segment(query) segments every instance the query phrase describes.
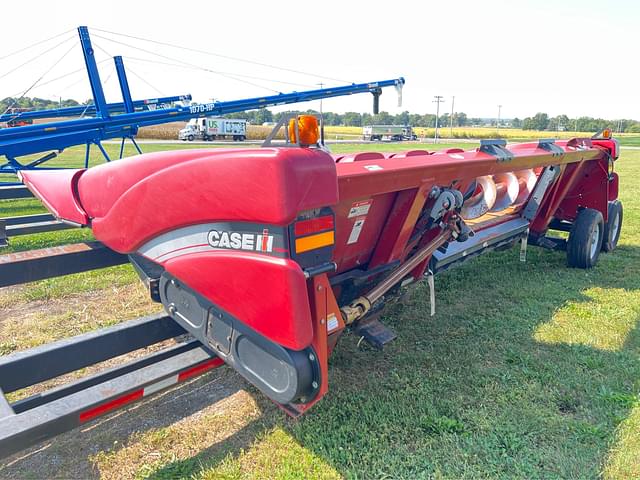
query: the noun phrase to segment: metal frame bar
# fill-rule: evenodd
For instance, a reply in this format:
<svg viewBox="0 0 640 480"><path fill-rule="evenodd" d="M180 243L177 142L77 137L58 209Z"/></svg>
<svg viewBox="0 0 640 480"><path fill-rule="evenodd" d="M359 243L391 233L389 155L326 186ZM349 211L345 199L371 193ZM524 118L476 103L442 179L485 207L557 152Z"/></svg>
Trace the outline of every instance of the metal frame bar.
<svg viewBox="0 0 640 480"><path fill-rule="evenodd" d="M13 185L0 185L0 200L6 200L17 199L30 198L34 197L33 193L25 186L20 184Z"/></svg>
<svg viewBox="0 0 640 480"><path fill-rule="evenodd" d="M15 285L59 276L128 263L128 257L109 249L101 243L94 241L21 252L11 253L0 256L0 287Z"/></svg>
<svg viewBox="0 0 640 480"><path fill-rule="evenodd" d="M0 239L17 236L75 228L74 226L57 220L50 214L36 214L30 215L0 218Z"/></svg>
<svg viewBox="0 0 640 480"><path fill-rule="evenodd" d="M173 319L163 314L156 314L132 320L110 327L44 345L27 350L0 357L0 387L6 394L56 377L162 341L186 333Z"/></svg>
<svg viewBox="0 0 640 480"><path fill-rule="evenodd" d="M82 106L59 108L60 109L41 110L0 115L0 122L2 122L19 119L43 119L50 118L95 115L95 105L80 105ZM137 100L133 101L133 105L134 109L144 109L152 106L173 103L179 101L189 102L193 99L189 93L185 95L172 96L149 99ZM106 105L110 113L121 113L126 111L126 107L124 103L111 103Z"/></svg>
<svg viewBox="0 0 640 480"><path fill-rule="evenodd" d="M0 421L0 458L13 454L36 443L72 429L93 419L129 405L149 395L170 387L181 381L201 374L223 364L196 340L177 345L126 364L97 374L61 388L46 392L10 405L4 399Z"/></svg>
<svg viewBox="0 0 640 480"><path fill-rule="evenodd" d="M95 58L94 50L92 46L87 26L79 26L78 32L82 49L89 80L94 100L96 111L96 116L105 119L109 119L110 115L103 89Z"/></svg>

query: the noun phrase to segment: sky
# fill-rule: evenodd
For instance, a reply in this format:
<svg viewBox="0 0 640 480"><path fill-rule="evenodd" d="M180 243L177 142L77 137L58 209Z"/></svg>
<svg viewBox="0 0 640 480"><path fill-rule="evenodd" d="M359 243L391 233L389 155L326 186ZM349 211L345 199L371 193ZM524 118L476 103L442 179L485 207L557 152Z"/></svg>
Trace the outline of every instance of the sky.
<svg viewBox="0 0 640 480"><path fill-rule="evenodd" d="M640 3L636 0L573 0L501 1L497 0L411 1L296 1L166 2L130 1L34 1L26 2L3 2L0 12L5 19L0 47L0 97L19 96L38 81L25 95L54 99L71 98L82 101L91 97L76 30L80 24L89 26L108 102L122 101L111 56L123 55L134 99L191 93L195 101L230 100L313 88L404 77L403 106L398 108L395 90L386 88L381 98L381 109L390 112L435 113L434 95L442 95L445 100L440 109L450 112L454 95L454 109L473 117L495 117L501 104L501 118L525 117L540 112L558 115L640 119ZM365 94L324 100L324 111L372 111L371 95ZM206 54L122 36L116 33L199 50ZM65 32L56 38L7 58L14 51ZM318 108L318 101L289 108Z"/></svg>

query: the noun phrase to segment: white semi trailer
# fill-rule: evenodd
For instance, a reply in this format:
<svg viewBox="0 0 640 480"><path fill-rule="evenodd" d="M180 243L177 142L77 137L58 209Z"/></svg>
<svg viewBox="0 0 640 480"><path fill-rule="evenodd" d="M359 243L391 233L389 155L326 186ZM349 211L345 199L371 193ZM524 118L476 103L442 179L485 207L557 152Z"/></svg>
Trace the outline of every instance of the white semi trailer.
<svg viewBox="0 0 640 480"><path fill-rule="evenodd" d="M396 141L409 140L417 140L417 136L414 134L411 126L403 125L371 125L363 127L363 140L367 141L384 140Z"/></svg>
<svg viewBox="0 0 640 480"><path fill-rule="evenodd" d="M179 131L178 138L183 141L204 140L206 141L231 138L235 141L242 141L246 140L247 121L240 119L210 118L192 118L183 129Z"/></svg>

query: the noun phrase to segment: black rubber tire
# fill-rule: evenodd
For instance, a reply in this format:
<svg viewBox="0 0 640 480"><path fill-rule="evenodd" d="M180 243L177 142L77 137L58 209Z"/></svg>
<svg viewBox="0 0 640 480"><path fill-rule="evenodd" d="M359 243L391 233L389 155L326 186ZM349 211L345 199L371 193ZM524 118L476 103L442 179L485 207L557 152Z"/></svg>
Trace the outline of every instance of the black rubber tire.
<svg viewBox="0 0 640 480"><path fill-rule="evenodd" d="M193 135L189 135L187 138L188 141L192 141L194 140L194 136Z"/></svg>
<svg viewBox="0 0 640 480"><path fill-rule="evenodd" d="M602 244L604 229L604 223L602 214L598 210L586 208L578 213L577 217L572 226L567 243L567 261L569 266L573 267L586 269L594 267L598 259Z"/></svg>
<svg viewBox="0 0 640 480"><path fill-rule="evenodd" d="M622 203L618 200L616 200L608 203L608 219L604 227L604 233L602 245L602 251L609 252L615 250L620 236L623 218L623 210Z"/></svg>

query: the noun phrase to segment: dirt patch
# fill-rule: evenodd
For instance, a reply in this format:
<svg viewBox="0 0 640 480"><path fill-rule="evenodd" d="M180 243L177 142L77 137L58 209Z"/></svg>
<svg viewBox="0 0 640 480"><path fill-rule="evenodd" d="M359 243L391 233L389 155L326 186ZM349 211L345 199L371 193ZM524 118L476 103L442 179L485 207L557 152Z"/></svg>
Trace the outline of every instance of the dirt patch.
<svg viewBox="0 0 640 480"><path fill-rule="evenodd" d="M144 315L153 313L163 310L160 305L151 301L143 286L137 283L53 299L30 301L19 300L3 308L0 325L0 353L4 354L33 347L90 331Z"/></svg>

